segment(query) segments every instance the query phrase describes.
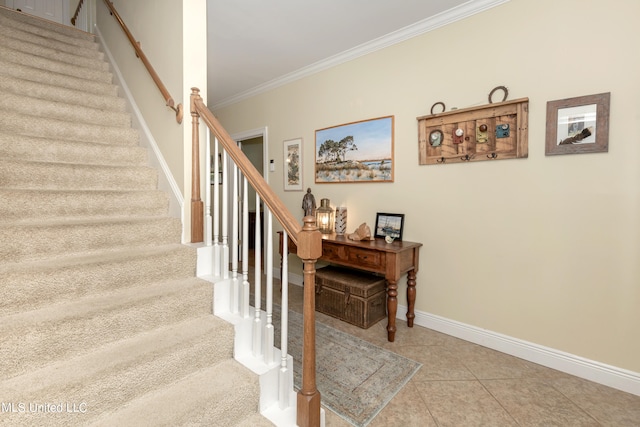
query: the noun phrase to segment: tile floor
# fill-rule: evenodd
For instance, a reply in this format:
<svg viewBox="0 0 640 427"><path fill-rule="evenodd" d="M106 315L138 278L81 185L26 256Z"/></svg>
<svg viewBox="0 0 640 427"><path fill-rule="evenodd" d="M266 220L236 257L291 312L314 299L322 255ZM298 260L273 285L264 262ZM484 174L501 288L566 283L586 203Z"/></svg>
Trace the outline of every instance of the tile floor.
<svg viewBox="0 0 640 427"><path fill-rule="evenodd" d="M396 427L535 426L587 426L640 427L640 397L591 382L477 345L419 326L408 328L406 322L398 321L395 342L389 343L386 338L386 319L365 330L317 312L317 320L335 328L422 363L421 369L368 426L373 427ZM302 312L302 287L295 285L289 285L290 309ZM350 427L351 425L333 412L326 410L326 427Z"/></svg>

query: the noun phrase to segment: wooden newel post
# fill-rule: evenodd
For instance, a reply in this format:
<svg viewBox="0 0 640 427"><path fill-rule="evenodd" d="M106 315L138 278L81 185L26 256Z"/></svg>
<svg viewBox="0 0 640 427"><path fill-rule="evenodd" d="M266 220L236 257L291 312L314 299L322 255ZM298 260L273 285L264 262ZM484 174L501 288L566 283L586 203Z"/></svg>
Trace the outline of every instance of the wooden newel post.
<svg viewBox="0 0 640 427"><path fill-rule="evenodd" d="M316 360L315 337L315 266L317 259L322 256L322 234L317 230L314 216L305 216L304 221L304 226L298 235L297 252L298 257L303 261L304 269L303 332L302 384L302 386L297 395L297 426L302 427L320 427L321 396L316 385Z"/></svg>
<svg viewBox="0 0 640 427"><path fill-rule="evenodd" d="M200 98L199 92L199 88L192 88L192 92L190 98L190 108L192 119L192 153L191 196L191 243L204 242L204 207L200 193L200 175L199 146L199 115L195 106L195 101Z"/></svg>

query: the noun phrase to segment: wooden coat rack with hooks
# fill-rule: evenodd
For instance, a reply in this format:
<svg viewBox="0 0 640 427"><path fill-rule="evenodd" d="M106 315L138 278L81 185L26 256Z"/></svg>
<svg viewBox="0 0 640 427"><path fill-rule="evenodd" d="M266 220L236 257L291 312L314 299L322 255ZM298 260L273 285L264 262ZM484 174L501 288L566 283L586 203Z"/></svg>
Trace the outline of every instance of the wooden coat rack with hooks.
<svg viewBox="0 0 640 427"><path fill-rule="evenodd" d="M462 163L519 158L526 158L528 154L528 98L513 100L445 112L435 113L425 116L418 117L419 165Z"/></svg>

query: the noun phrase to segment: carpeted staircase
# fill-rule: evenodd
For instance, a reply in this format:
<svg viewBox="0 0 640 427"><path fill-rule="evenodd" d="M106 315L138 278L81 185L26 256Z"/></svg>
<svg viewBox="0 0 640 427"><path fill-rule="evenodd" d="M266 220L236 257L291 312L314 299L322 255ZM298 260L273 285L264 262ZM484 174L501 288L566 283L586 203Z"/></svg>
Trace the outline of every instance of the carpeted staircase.
<svg viewBox="0 0 640 427"><path fill-rule="evenodd" d="M213 285L195 277L196 250L180 244L181 222L168 216L168 196L157 190L157 171L147 166L146 152L138 145L138 134L115 87L108 66L92 35L0 8L0 426L72 426L81 425L130 426L149 425L264 426L273 425L258 413L259 387L256 376L232 359L234 331L230 324L212 315Z"/></svg>

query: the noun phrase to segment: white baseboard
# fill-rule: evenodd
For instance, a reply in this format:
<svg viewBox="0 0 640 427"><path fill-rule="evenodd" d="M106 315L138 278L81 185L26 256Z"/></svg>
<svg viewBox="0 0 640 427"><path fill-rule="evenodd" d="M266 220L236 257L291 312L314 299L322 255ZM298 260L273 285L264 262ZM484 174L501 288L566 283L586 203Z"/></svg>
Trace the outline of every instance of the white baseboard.
<svg viewBox="0 0 640 427"><path fill-rule="evenodd" d="M604 385L636 395L640 396L640 373L633 372L584 358L571 354L487 330L428 313L417 311L414 324L490 348L535 363ZM399 305L397 318L405 321L406 306Z"/></svg>

